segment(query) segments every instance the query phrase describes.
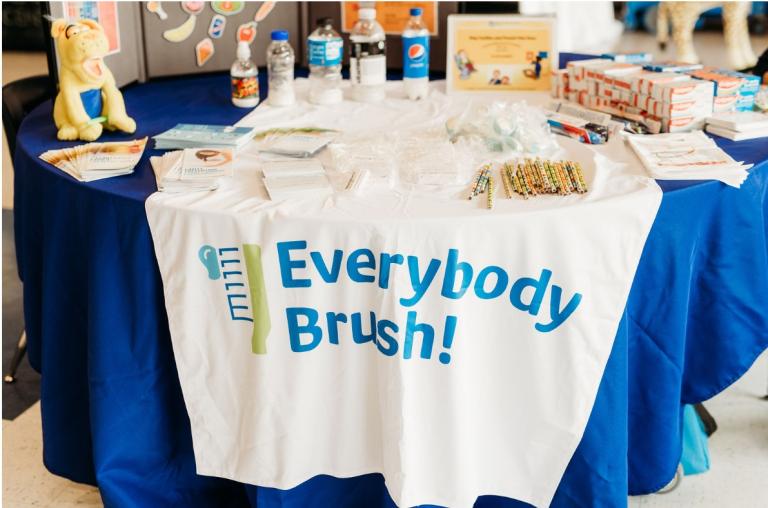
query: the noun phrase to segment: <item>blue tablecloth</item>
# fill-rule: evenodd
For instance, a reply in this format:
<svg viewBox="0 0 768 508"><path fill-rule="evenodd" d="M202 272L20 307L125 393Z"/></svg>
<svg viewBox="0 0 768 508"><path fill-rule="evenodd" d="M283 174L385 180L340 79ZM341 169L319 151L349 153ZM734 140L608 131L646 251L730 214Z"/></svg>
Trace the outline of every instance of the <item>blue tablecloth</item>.
<svg viewBox="0 0 768 508"><path fill-rule="evenodd" d="M76 481L98 485L106 507L208 507L257 505L261 507L392 506L380 474L348 479L317 477L289 491L240 485L227 480L196 476L188 418L178 381L164 307L162 288L143 202L156 188L148 157L158 152L148 150L133 175L92 183L79 183L37 158L45 149L73 145L56 141L49 101L30 114L21 127L15 159L15 206L17 251L22 279L30 362L42 375L41 393L45 464L50 471ZM737 159L757 163L746 183L737 191L718 182L660 182L665 194L638 268L632 290L583 440L572 458L554 500L553 506L623 506L627 495L654 492L672 478L680 456L682 404L709 399L742 375L768 343L768 141L736 142L716 140ZM179 122L232 124L245 112L230 105L228 77L219 75L179 80L165 80L126 89L127 108L139 126L135 137L157 134ZM515 506L523 503L486 495L476 506ZM104 140L127 139L125 135L109 133Z"/></svg>

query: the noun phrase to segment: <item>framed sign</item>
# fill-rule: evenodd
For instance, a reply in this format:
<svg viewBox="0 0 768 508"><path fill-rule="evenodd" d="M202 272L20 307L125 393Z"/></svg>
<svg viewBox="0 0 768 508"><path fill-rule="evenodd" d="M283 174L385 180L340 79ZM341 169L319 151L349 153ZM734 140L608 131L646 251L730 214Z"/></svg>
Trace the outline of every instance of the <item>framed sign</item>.
<svg viewBox="0 0 768 508"><path fill-rule="evenodd" d="M387 35L400 35L406 23L410 17L410 9L416 7L422 8L422 19L433 37L438 35L438 25L437 18L438 6L436 1L428 2L408 2L388 1L366 2L364 6L360 6L361 2L351 2L343 1L342 6L342 13L341 26L343 32L349 33L358 20L358 12L361 7L366 7L370 4L374 4L377 20L382 26Z"/></svg>
<svg viewBox="0 0 768 508"><path fill-rule="evenodd" d="M555 19L542 17L537 18L507 15L450 15L448 19L446 78L446 89L448 93L459 92L542 91L549 91L551 71L559 66L558 55L555 48Z"/></svg>

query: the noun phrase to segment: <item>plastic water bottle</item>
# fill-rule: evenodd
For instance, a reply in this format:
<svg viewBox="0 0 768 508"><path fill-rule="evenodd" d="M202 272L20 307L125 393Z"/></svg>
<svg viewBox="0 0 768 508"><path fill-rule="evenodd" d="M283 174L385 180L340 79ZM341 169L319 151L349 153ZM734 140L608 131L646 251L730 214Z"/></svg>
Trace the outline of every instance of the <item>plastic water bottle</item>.
<svg viewBox="0 0 768 508"><path fill-rule="evenodd" d="M258 69L250 59L251 53L248 42L242 41L238 43L236 55L238 60L232 65L230 74L231 80L232 101L235 106L246 108L251 108L257 106L259 102L259 94Z"/></svg>
<svg viewBox="0 0 768 508"><path fill-rule="evenodd" d="M293 50L288 41L289 33L285 30L275 30L270 33L272 41L267 50L268 86L268 101L271 106L289 106L295 104L294 79L294 65L295 59Z"/></svg>
<svg viewBox="0 0 768 508"><path fill-rule="evenodd" d="M405 89L409 99L414 100L425 98L430 90L428 84L430 35L429 31L422 19L422 8L410 8L410 19L409 19L402 34L403 56L403 65L404 73L403 78Z"/></svg>
<svg viewBox="0 0 768 508"><path fill-rule="evenodd" d="M362 102L381 102L385 97L386 67L386 44L384 30L376 20L376 10L371 8L360 8L359 13L359 18L350 35L350 77L353 99Z"/></svg>
<svg viewBox="0 0 768 508"><path fill-rule="evenodd" d="M339 34L332 27L332 18L325 17L317 20L317 29L309 35L308 42L310 79L310 93L309 98L312 103L319 104L333 104L342 102L341 79L343 40Z"/></svg>

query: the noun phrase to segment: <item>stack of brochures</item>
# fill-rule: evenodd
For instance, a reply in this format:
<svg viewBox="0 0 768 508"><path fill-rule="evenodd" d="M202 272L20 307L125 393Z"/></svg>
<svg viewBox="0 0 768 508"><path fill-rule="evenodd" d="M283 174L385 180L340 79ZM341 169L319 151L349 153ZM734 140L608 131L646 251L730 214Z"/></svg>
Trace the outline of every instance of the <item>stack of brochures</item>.
<svg viewBox="0 0 768 508"><path fill-rule="evenodd" d="M308 158L313 157L331 142L337 136L337 131L312 127L302 128L275 128L260 132L255 134L256 146L259 152L281 157Z"/></svg>
<svg viewBox="0 0 768 508"><path fill-rule="evenodd" d="M736 111L734 112L719 113L707 119L706 131L710 133L736 141L748 140L757 138L768 137L768 114L748 111Z"/></svg>
<svg viewBox="0 0 768 508"><path fill-rule="evenodd" d="M156 149L169 150L204 147L215 148L228 148L237 152L253 139L254 127L242 127L194 124L178 124L171 129L153 137Z"/></svg>
<svg viewBox="0 0 768 508"><path fill-rule="evenodd" d="M138 140L119 142L97 142L56 150L49 150L40 155L41 159L55 166L79 181L88 182L122 175L131 174L142 156L147 141L146 137Z"/></svg>
<svg viewBox="0 0 768 508"><path fill-rule="evenodd" d="M650 175L655 179L666 180L703 180L708 179L717 180L734 187L739 187L748 176L747 170L752 166L736 161L714 143L715 142L701 131L652 135L635 135L627 137L629 143Z"/></svg>
<svg viewBox="0 0 768 508"><path fill-rule="evenodd" d="M201 147L169 152L160 157L152 157L150 160L156 176L158 191L174 193L204 191L217 189L222 177L231 176L233 156L232 149Z"/></svg>
<svg viewBox="0 0 768 508"><path fill-rule="evenodd" d="M293 197L319 197L331 194L333 189L328 179L322 164L317 159L306 159L304 160L275 160L262 162L261 168L264 176L263 182L271 200L280 200Z"/></svg>

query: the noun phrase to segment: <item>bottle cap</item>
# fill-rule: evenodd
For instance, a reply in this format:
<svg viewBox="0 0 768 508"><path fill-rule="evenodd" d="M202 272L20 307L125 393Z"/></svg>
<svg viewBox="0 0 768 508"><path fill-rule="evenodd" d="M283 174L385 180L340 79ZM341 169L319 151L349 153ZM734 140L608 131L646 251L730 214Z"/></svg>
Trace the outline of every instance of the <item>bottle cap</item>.
<svg viewBox="0 0 768 508"><path fill-rule="evenodd" d="M333 18L329 17L322 17L324 18L319 18L316 23L318 27L322 27L330 25L334 24L333 23Z"/></svg>
<svg viewBox="0 0 768 508"><path fill-rule="evenodd" d="M237 46L236 55L237 59L241 61L249 60L251 56L251 52L250 47L248 42L244 41L239 41Z"/></svg>
<svg viewBox="0 0 768 508"><path fill-rule="evenodd" d="M410 15L413 16L421 16L423 11L422 8L416 7L410 9Z"/></svg>
<svg viewBox="0 0 768 508"><path fill-rule="evenodd" d="M375 20L376 16L376 9L372 8L363 8L359 9L359 19L364 20Z"/></svg>
<svg viewBox="0 0 768 508"><path fill-rule="evenodd" d="M287 30L273 30L271 33L271 39L274 41L287 41L289 38L289 34Z"/></svg>

